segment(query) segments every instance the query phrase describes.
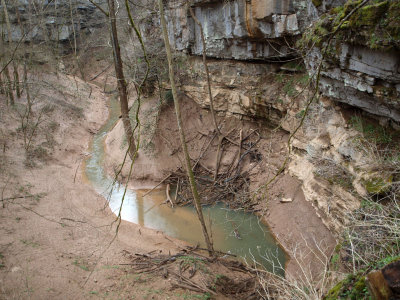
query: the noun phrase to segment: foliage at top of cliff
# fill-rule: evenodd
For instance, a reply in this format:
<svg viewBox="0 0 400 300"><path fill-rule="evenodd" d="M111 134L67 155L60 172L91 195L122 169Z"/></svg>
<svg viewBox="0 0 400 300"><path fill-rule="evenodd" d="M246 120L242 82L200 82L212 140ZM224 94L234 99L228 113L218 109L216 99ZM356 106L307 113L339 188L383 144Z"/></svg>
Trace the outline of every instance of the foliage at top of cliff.
<svg viewBox="0 0 400 300"><path fill-rule="evenodd" d="M388 50L393 49L400 49L400 0L385 1L379 0L372 0L354 12L350 17L346 18L352 10L359 6L364 1L360 0L349 0L345 5L336 7L332 9L321 17L316 23L303 34L300 45L311 47L313 45L320 46L328 39L330 35L340 27L336 34L335 38L339 41L345 41L352 44L366 46L372 49Z"/></svg>

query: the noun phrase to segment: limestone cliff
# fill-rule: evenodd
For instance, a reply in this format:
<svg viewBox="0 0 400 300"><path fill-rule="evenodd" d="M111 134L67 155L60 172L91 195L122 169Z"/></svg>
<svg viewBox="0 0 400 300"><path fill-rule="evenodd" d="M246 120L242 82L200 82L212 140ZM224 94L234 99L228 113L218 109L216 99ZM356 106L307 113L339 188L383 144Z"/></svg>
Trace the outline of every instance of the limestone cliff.
<svg viewBox="0 0 400 300"><path fill-rule="evenodd" d="M275 60L294 55L292 47L294 37L298 36L312 20L317 17L317 11L310 1L290 1L256 0L248 1L240 0L226 1L194 1L194 11L197 18L202 24L207 42L207 56L218 58L245 60ZM169 35L177 50L185 51L190 54L198 55L202 53L202 45L200 37L199 28L187 12L185 1L169 1Z"/></svg>
<svg viewBox="0 0 400 300"><path fill-rule="evenodd" d="M292 152L289 172L303 181L303 191L325 224L334 232L339 232L346 220L346 213L356 208L360 203L360 198L370 192L366 183L373 175L374 156L360 149L359 137L364 133L357 124L365 115L374 123L373 128L384 136L390 129L384 129L381 125L398 128L400 119L400 59L398 29L398 19L393 15L399 1L377 1L373 4L360 1L301 1L236 0L232 1L194 1L193 8L204 29L215 106L218 113L247 118L261 117L281 126L285 130L292 132L303 122L291 145L298 150ZM203 52L199 29L187 12L183 1L169 1L169 33L176 49L187 54L199 55ZM185 76L182 76L181 90L202 106L207 107L209 103L203 67L199 59L189 58L185 67ZM318 101L312 103L304 119L305 107L315 88L315 76L320 63L322 64ZM336 30L335 26L344 26L338 30L326 53L322 54L330 33ZM373 17L368 22L359 19L371 9ZM367 34L375 34L375 47L366 40ZM359 11L340 23L358 5ZM385 25L389 34L381 34ZM283 63L294 58L296 63ZM307 70L301 70L302 60ZM309 79L314 85L307 86Z"/></svg>
<svg viewBox="0 0 400 300"><path fill-rule="evenodd" d="M105 21L105 17L96 7L88 1L84 0L64 1L66 0L42 1L15 0L17 1L6 1L7 8L9 12L11 27L11 40L14 42L19 42L23 39L24 42L34 41L35 43L50 41L65 42L72 41L74 34L78 37L92 33L96 28L100 28ZM3 29L4 37L7 42L9 38L4 18L0 19L0 25ZM104 2L100 0L93 1L99 3ZM25 29L21 30L20 22ZM4 8L0 5L1 13Z"/></svg>
<svg viewBox="0 0 400 300"><path fill-rule="evenodd" d="M338 7L325 14L308 30L304 34L302 40L304 46L310 50L306 56L305 61L310 73L315 73L323 54L323 48L327 47L323 60L324 64L319 85L322 93L336 100L362 109L372 114L390 119L396 122L400 122L400 21L398 16L400 12L400 3L396 1L377 1L363 5L361 1L348 1L346 5ZM330 33L336 31L329 45L327 43ZM355 11L350 17L345 19L350 12Z"/></svg>

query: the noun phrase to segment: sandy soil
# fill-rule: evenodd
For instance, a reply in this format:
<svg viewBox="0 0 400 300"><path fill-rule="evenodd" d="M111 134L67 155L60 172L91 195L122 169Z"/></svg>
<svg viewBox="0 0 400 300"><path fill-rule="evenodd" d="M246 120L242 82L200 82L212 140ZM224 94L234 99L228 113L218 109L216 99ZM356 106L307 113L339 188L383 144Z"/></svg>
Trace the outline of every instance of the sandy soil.
<svg viewBox="0 0 400 300"><path fill-rule="evenodd" d="M196 293L180 290L171 290L168 280L159 280L155 274L141 275L134 275L130 267L120 265L129 262L123 254L127 251L131 253L145 253L155 250L165 253L177 251L183 243L164 236L162 232L157 232L131 224L122 222L117 239L110 244L116 230L112 224L115 219L108 209L103 209L105 205L104 198L95 193L90 186L81 180L81 163L88 151L88 146L93 134L107 118L106 97L97 86L84 83L77 78L60 74L60 79L53 75L41 76L43 81L61 84L58 90L41 90L47 100L34 105L35 118L41 106L48 100L58 104L46 115L42 124L52 124L56 129L51 133L54 140L53 149L47 148L48 156L29 158L28 165L35 163L35 167L27 167L25 151L20 130L20 118L14 109L5 106L5 98L0 94L0 134L0 143L5 152L1 152L0 181L2 205L0 211L0 299L82 299L95 298L118 299L180 299L185 295L189 296ZM42 145L49 130L44 125L37 132L32 143L35 147ZM25 103L26 99L21 98L18 103ZM70 114L65 107L72 108Z"/></svg>
<svg viewBox="0 0 400 300"><path fill-rule="evenodd" d="M115 231L114 217L105 204L105 199L94 192L82 175L82 162L88 153L90 140L107 118L107 96L103 89L74 77L61 74L55 75L39 73L35 75L40 78L37 93L41 100L34 104L33 120L37 119L42 108L49 104L52 109L46 109L32 141L30 156L26 155L21 128L21 104L26 103L26 98L18 100L17 110L6 106L4 97L0 95L0 167L0 185L2 204L0 212L0 299L84 299L91 298L124 299L135 297L139 299L178 299L187 298L196 293L180 289L172 291L169 279L160 280L160 274L136 275L123 263L129 263L125 253L147 253L155 250L163 253L176 252L185 244L166 236L162 233L122 221L118 236L111 244ZM313 272L320 267L309 253L308 245L315 241L320 244L322 240L330 251L335 240L316 215L314 209L304 198L299 181L285 174L270 188L268 202L259 203L260 213L271 227L273 232L287 249L299 248L309 255L303 256ZM148 187L155 184L169 172L181 165L182 155L180 150L173 105L163 105L160 114L154 99L147 99L143 104L146 116L142 125L148 134L144 136L143 149L135 166L135 187ZM227 132L242 129L245 134L257 128L263 138L257 147L264 159L254 167L250 159L243 161L243 172L250 172L253 188L265 182L281 163L284 156L286 134L282 132L272 133L263 123L246 122L231 117L223 122L223 129ZM197 158L206 144L212 131L212 123L210 113L201 109L188 98L184 97L182 109L189 148L192 158ZM122 128L117 125L107 138L106 145L110 155L105 163L110 173L120 163L123 152L121 134ZM215 140L201 160L202 165L210 169L214 169L216 144ZM221 162L221 173L227 168L236 154L235 147L226 147ZM294 276L301 272L293 258L288 265L288 272ZM148 131L153 123L157 123L157 133ZM281 198L292 198L291 203L280 203ZM230 272L215 265L215 272ZM104 76L99 76L99 82L104 82Z"/></svg>
<svg viewBox="0 0 400 300"><path fill-rule="evenodd" d="M321 271L326 268L326 263L336 243L335 238L325 226L310 203L305 198L301 187L301 183L298 179L287 174L281 174L269 188L265 195L265 199L259 201L257 208L263 221L269 225L273 234L284 247L291 258L287 264L287 274L292 277L298 278L305 274L310 278L317 278ZM183 156L180 145L177 125L173 105L163 105L158 113L154 108L157 104L157 99L143 99L141 116L144 123L149 122L157 125L157 130L153 133L143 130L144 139L152 140L152 151L142 150L134 166L134 179L130 185L136 187L147 187L158 183L170 173L179 167L183 170ZM260 133L261 140L257 143L257 152L263 158L259 161L247 156L241 164L241 173L249 173L251 190L255 190L267 182L281 166L287 152L287 132L271 130L270 125L262 121L254 122L240 120L234 117L228 118L218 118L224 133L233 132L236 142L239 137L239 131L242 130L244 137L254 130ZM188 148L192 159L196 160L210 140L213 129L213 124L210 112L200 108L194 101L182 94L181 99L181 109ZM106 160L107 171L112 174L118 162L122 161L125 149L121 137L123 130L121 122L106 137L106 150L108 154ZM214 170L218 142L215 138L198 163L210 170ZM237 154L237 146L231 144L225 147L221 161L220 173L225 172ZM291 201L283 204L282 199ZM125 175L129 172L125 168Z"/></svg>

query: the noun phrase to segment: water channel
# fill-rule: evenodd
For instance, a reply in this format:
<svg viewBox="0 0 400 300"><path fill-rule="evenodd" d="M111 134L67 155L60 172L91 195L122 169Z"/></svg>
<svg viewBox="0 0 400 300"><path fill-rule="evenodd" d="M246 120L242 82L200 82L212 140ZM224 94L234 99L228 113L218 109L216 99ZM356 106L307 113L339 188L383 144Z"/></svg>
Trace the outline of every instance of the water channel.
<svg viewBox="0 0 400 300"><path fill-rule="evenodd" d="M250 263L254 259L267 269L283 276L286 255L269 231L268 227L263 224L256 215L239 210L233 210L226 208L224 204L219 203L211 206L203 206L203 211L207 224L211 224L214 246L216 250L235 254ZM134 190L128 189L122 206L121 215L122 219L146 227L162 231L168 235L188 242L194 245L198 243L204 246L201 228L194 207L190 206L171 208L162 202L166 201L165 190L156 190L144 197L146 190ZM110 105L110 116L108 120L94 137L91 149L91 155L86 161L86 175L95 190L109 200L109 205L112 211L117 215L121 207L121 200L125 187L118 183L111 190L112 178L107 175L103 167L104 157L104 140L107 133L111 129L118 119L119 113L118 103L114 100Z"/></svg>

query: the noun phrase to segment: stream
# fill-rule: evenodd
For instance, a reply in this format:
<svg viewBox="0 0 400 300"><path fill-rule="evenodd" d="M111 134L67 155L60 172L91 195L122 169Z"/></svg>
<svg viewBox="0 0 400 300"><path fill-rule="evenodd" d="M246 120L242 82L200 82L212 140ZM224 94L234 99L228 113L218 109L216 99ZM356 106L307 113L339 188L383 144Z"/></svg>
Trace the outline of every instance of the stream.
<svg viewBox="0 0 400 300"><path fill-rule="evenodd" d="M208 226L212 228L212 237L215 249L227 253L235 254L249 263L256 261L270 271L283 276L286 259L286 255L268 229L255 214L249 213L242 210L233 210L226 208L224 204L218 203L211 206L203 206L203 212ZM128 189L122 206L121 215L122 219L146 227L162 231L169 236L186 241L194 245L198 243L204 248L204 240L196 212L193 206L176 207L172 208L165 204L165 189L158 189L143 197L147 190L134 190ZM104 157L104 140L107 134L118 120L119 112L118 101L112 101L110 105L110 115L107 123L103 125L94 137L90 150L91 156L87 158L85 172L90 183L98 193L108 199L111 210L117 215L121 207L121 202L125 187L118 183L111 189L113 179L107 175L103 167Z"/></svg>

